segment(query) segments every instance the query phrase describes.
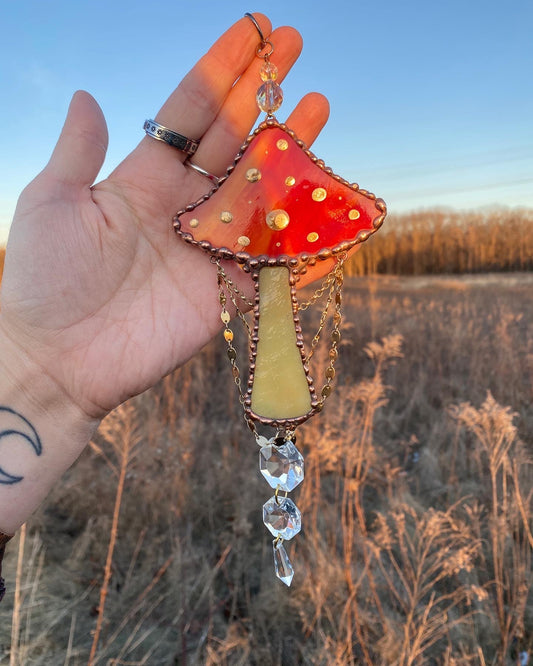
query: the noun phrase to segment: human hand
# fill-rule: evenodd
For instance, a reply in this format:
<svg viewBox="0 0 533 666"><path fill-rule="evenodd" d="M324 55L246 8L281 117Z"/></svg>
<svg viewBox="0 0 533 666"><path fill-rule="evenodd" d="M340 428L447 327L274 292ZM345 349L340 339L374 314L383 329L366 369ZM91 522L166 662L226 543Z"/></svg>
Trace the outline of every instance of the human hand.
<svg viewBox="0 0 533 666"><path fill-rule="evenodd" d="M49 164L21 194L9 240L2 289L0 336L52 381L69 400L90 419L98 419L126 399L141 392L188 359L210 339L220 326L215 269L208 256L178 240L171 226L174 213L209 190L210 182L182 164L187 155L147 136L107 179L91 187L103 162L108 143L105 119L92 96L80 91L73 97L64 128ZM244 17L228 30L190 72L157 114L156 121L189 137L202 139L194 161L213 174L223 175L258 116L255 100L262 60L254 56L259 36L251 21ZM286 122L309 145L326 123L329 104L320 94L305 96ZM282 80L299 55L302 40L295 30L286 27L275 30L269 37L275 48L273 59ZM272 29L267 17L255 14L265 36Z"/></svg>

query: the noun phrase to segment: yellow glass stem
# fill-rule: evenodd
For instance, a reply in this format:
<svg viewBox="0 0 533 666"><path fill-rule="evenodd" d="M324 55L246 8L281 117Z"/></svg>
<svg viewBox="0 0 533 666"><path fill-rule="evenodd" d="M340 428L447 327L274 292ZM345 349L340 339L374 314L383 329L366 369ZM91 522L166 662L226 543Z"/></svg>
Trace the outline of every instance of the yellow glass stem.
<svg viewBox="0 0 533 666"><path fill-rule="evenodd" d="M297 346L297 341L289 276L289 269L285 267L263 267L259 274L259 319L257 353L251 399L251 408L254 413L262 417L276 419L295 418L307 414L311 409L311 395L300 350Z"/></svg>

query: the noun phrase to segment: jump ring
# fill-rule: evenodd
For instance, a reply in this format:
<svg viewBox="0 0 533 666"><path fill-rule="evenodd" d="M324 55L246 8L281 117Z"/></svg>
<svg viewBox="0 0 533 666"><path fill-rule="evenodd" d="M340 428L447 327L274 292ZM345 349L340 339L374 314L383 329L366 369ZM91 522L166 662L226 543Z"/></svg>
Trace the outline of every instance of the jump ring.
<svg viewBox="0 0 533 666"><path fill-rule="evenodd" d="M273 45L268 39L257 46L256 53L257 56L264 59L268 59L273 53L274 49ZM262 52L267 46L270 47L268 51L264 53Z"/></svg>

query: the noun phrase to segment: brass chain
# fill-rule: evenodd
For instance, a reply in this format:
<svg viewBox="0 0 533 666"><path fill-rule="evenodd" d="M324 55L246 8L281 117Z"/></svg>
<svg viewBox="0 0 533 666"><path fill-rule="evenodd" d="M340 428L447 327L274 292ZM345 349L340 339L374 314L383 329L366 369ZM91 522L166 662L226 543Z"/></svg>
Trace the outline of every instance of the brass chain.
<svg viewBox="0 0 533 666"><path fill-rule="evenodd" d="M321 390L322 399L319 403L319 409L322 409L326 400L332 392L332 382L335 376L335 363L338 357L338 348L341 338L340 327L342 319L341 309L342 303L342 293L343 279L342 264L341 264L335 278L335 290L334 294L335 302L335 307L333 317L333 327L330 338L331 342L331 346L329 352L329 362L326 368L325 373L326 380Z"/></svg>
<svg viewBox="0 0 533 666"><path fill-rule="evenodd" d="M221 285L225 285L229 297L235 308L236 313L243 323L248 333L249 339L251 336L251 329L248 321L245 315L240 308L236 298L238 295L242 301L251 308L254 305L238 289L227 275L220 264L219 260L216 260L219 291L224 288Z"/></svg>
<svg viewBox="0 0 533 666"><path fill-rule="evenodd" d="M332 285L331 285L327 300L321 315L319 326L312 340L310 350L306 358L307 364L312 357L320 340L322 331L326 323L328 312L332 301L334 296L335 288L335 281L333 281Z"/></svg>
<svg viewBox="0 0 533 666"><path fill-rule="evenodd" d="M253 307L253 302L247 298L245 294L241 291L226 273L222 267L218 258L215 262L217 266L217 270L219 275L221 275L225 283L227 289L230 294L232 293L239 297L248 307Z"/></svg>
<svg viewBox="0 0 533 666"><path fill-rule="evenodd" d="M322 332L325 325L330 307L337 290L337 285L340 277L342 285L342 278L343 266L346 259L346 253L343 253L332 270L328 275L322 286L315 294L322 290L322 295L325 291L326 286L329 286L329 291L327 300L322 312L318 328L311 342L311 348L306 358L306 362L309 362L315 352L321 337Z"/></svg>
<svg viewBox="0 0 533 666"><path fill-rule="evenodd" d="M325 292L325 291L329 289L334 281L335 277L335 273L337 269L338 265L336 264L332 270L328 273L321 286L321 287L316 290L308 301L298 304L298 311L304 311L306 310L320 299Z"/></svg>
<svg viewBox="0 0 533 666"><path fill-rule="evenodd" d="M234 336L233 330L229 326L231 315L226 308L227 298L223 287L227 286L223 269L217 261L218 271L218 282L219 300L222 308L220 316L224 326L224 338L227 344L227 355L231 365L233 379L237 389L239 402L243 408L244 414L244 418L249 428L257 438L258 434L255 425L252 420L247 417L245 406L245 395L242 389L241 373L237 364L237 352L233 344ZM229 297L236 309L237 314L244 322L248 331L249 335L251 335L250 329L244 315L239 308L234 297L233 292L228 290Z"/></svg>

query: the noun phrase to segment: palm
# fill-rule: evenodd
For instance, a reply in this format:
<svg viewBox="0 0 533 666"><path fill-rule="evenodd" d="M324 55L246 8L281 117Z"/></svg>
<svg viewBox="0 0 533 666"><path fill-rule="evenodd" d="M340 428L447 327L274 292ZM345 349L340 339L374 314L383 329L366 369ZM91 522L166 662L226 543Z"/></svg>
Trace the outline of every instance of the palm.
<svg viewBox="0 0 533 666"><path fill-rule="evenodd" d="M210 182L183 166L181 152L146 138L109 178L90 189L90 182L69 183L68 170L54 163L39 176L21 198L11 236L2 297L2 327L46 370L89 415L98 416L146 388L190 357L210 339L220 323L214 269L207 256L177 239L170 222L174 212L208 190ZM248 67L233 56L233 77L241 79L230 91L213 92L220 105L197 111L191 94L202 60L159 113L164 123L188 133L171 118L196 114L204 127L195 131L204 138L195 161L217 174L223 172L254 121L253 86L257 86L257 61ZM315 97L305 100L293 115L293 127L310 143L325 121L327 109L322 99ZM299 46L291 30L281 29L277 41L281 54L280 71L287 71L298 54ZM94 137L106 130L93 102L87 97L79 99L78 122L85 114ZM240 42L256 39L247 22L238 22L219 42L241 33ZM39 248L37 261L27 264L23 259ZM96 150L94 157L97 172L102 158Z"/></svg>

